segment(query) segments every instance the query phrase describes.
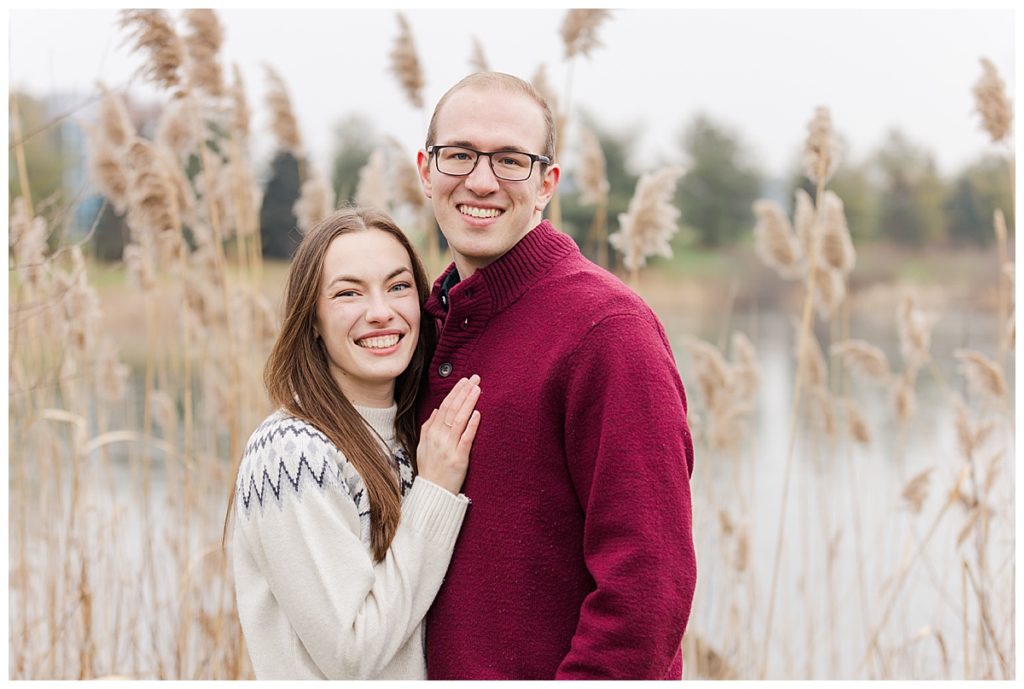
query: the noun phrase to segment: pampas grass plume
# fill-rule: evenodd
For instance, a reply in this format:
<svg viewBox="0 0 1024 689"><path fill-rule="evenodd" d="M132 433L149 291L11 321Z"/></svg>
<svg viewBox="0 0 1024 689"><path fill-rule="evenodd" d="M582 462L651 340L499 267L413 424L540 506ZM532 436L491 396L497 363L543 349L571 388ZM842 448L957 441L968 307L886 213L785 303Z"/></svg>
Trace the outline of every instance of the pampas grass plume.
<svg viewBox="0 0 1024 689"><path fill-rule="evenodd" d="M563 41L566 59L570 59L577 55L588 57L592 50L603 45L597 37L597 31L603 21L611 16L610 10L602 9L571 9L567 12L560 29Z"/></svg>
<svg viewBox="0 0 1024 689"><path fill-rule="evenodd" d="M761 374L756 350L748 338L742 332L734 331L731 338L733 386L734 395L740 399L749 399L755 395L760 384Z"/></svg>
<svg viewBox="0 0 1024 689"><path fill-rule="evenodd" d="M189 157L197 148L199 137L196 131L196 124L199 120L198 104L193 97L187 96L173 100L165 107L158 122L155 137L155 141L171 150L183 162L187 161Z"/></svg>
<svg viewBox="0 0 1024 689"><path fill-rule="evenodd" d="M181 221L175 187L168 172L164 157L159 153L154 145L143 139L136 139L128 148L129 187L127 219L133 238L140 243L155 242L162 250L163 258L174 258L181 246Z"/></svg>
<svg viewBox="0 0 1024 689"><path fill-rule="evenodd" d="M484 50L483 45L478 36L474 35L472 38L472 50L469 62L473 72L487 72L491 71Z"/></svg>
<svg viewBox="0 0 1024 689"><path fill-rule="evenodd" d="M392 195L395 203L409 206L417 213L427 213L430 209L429 200L424 193L421 183L417 166L413 161L413 156L408 155L401 143L393 137L387 137L387 175L391 177Z"/></svg>
<svg viewBox="0 0 1024 689"><path fill-rule="evenodd" d="M828 266L844 275L848 275L854 267L856 256L845 214L843 201L833 192L828 190L823 193L821 244L821 255L824 261Z"/></svg>
<svg viewBox="0 0 1024 689"><path fill-rule="evenodd" d="M80 246L76 244L70 250L71 267L68 271L58 273L57 277L63 318L60 319L60 328L69 352L75 357L92 351L95 345L96 331L101 315L99 298L95 290L88 282L83 254Z"/></svg>
<svg viewBox="0 0 1024 689"><path fill-rule="evenodd" d="M101 137L91 136L86 139L86 144L89 174L93 183L102 195L111 203L116 214L120 215L126 212L128 201L128 171L125 164L123 152Z"/></svg>
<svg viewBox="0 0 1024 689"><path fill-rule="evenodd" d="M755 249L759 257L765 264L774 269L784 278L789 279L799 277L802 271L802 252L791 224L782 209L775 201L759 200L752 205L757 221L754 229Z"/></svg>
<svg viewBox="0 0 1024 689"><path fill-rule="evenodd" d="M820 228L817 221L817 216L813 200L806 190L799 188L794 193L794 215L793 224L797 239L804 256L808 259L812 256L817 256L820 243Z"/></svg>
<svg viewBox="0 0 1024 689"><path fill-rule="evenodd" d="M185 36L184 41L190 60L190 73L192 85L217 99L225 94L221 65L216 61L223 41L223 29L214 11L210 9L190 9L183 12L184 18L190 30Z"/></svg>
<svg viewBox="0 0 1024 689"><path fill-rule="evenodd" d="M40 288L43 283L45 257L47 250L47 228L45 220L41 217L29 218L27 201L19 196L12 202L13 212L9 222L9 242L14 254L15 263L19 276L24 283L34 289Z"/></svg>
<svg viewBox="0 0 1024 689"><path fill-rule="evenodd" d="M965 458L970 459L979 448L987 439L995 428L995 423L991 420L981 423L973 423L967 406L959 395L955 395L953 402L956 413L955 427L960 448Z"/></svg>
<svg viewBox="0 0 1024 689"><path fill-rule="evenodd" d="M809 179L816 184L824 184L829 180L840 162L841 149L839 140L833 128L829 108L819 106L808 126L808 134L806 139L803 159L805 170Z"/></svg>
<svg viewBox="0 0 1024 689"><path fill-rule="evenodd" d="M277 140L280 149L291 153L296 156L300 156L302 149L302 141L297 122L286 86L280 75L271 66L264 64L267 81L266 102L271 114L271 129Z"/></svg>
<svg viewBox="0 0 1024 689"><path fill-rule="evenodd" d="M424 85L423 71L417 53L411 28L403 13L399 12L396 15L400 30L390 53L391 65L391 72L397 77L404 92L415 108L423 108L422 90Z"/></svg>
<svg viewBox="0 0 1024 689"><path fill-rule="evenodd" d="M904 486L901 492L901 496L904 500L912 513L919 514L927 497L930 478L933 468L930 467L913 476Z"/></svg>
<svg viewBox="0 0 1024 689"><path fill-rule="evenodd" d="M181 82L180 71L184 62L185 52L183 42L175 30L171 19L166 11L158 9L130 9L121 11L120 26L130 31L128 39L133 41L132 52L148 53L148 62L139 69L142 75L162 88L175 89Z"/></svg>
<svg viewBox="0 0 1024 689"><path fill-rule="evenodd" d="M885 383L889 382L891 376L890 367L885 353L879 348L863 340L848 340L831 345L830 351L841 358L852 369L861 373L867 377Z"/></svg>
<svg viewBox="0 0 1024 689"><path fill-rule="evenodd" d="M961 361L963 372L972 393L983 398L1001 400L1007 396L1008 388L1000 365L976 351L964 349L959 349L954 352L955 357Z"/></svg>
<svg viewBox="0 0 1024 689"><path fill-rule="evenodd" d="M300 234L305 234L328 215L330 214L334 207L332 190L325 177L317 171L313 171L308 178L302 185L299 197L293 207L293 212L297 219L297 224Z"/></svg>
<svg viewBox="0 0 1024 689"><path fill-rule="evenodd" d="M598 138L591 129L584 127L579 127L579 133L581 148L578 182L580 189L580 203L591 205L599 204L607 197L610 187L606 174L606 160Z"/></svg>
<svg viewBox="0 0 1024 689"><path fill-rule="evenodd" d="M826 387L828 382L828 371L825 358L817 339L813 332L808 332L805 346L801 348L799 339L800 331L800 323L795 324L797 334L797 350L798 364L806 373L804 384L808 390L818 387Z"/></svg>
<svg viewBox="0 0 1024 689"><path fill-rule="evenodd" d="M982 118L982 125L986 132L990 135L992 142L1000 142L1007 138L1011 131L1013 123L1013 108L1006 94L1005 85L992 62L986 58L980 58L983 73L973 88L975 99L976 108Z"/></svg>
<svg viewBox="0 0 1024 689"><path fill-rule="evenodd" d="M655 255L671 258L672 252L669 242L678 230L677 220L681 212L671 203L676 183L683 172L677 167L666 167L651 173L644 174L639 181L626 213L619 214L620 230L609 236L609 242L623 255L623 266L634 272L644 265L649 257Z"/></svg>
<svg viewBox="0 0 1024 689"><path fill-rule="evenodd" d="M98 86L102 94L98 121L99 131L95 133L102 137L114 148L122 148L131 142L137 134L123 99L120 95L109 90L102 82Z"/></svg>
<svg viewBox="0 0 1024 689"><path fill-rule="evenodd" d="M360 171L357 188L354 198L357 205L388 209L390 202L391 181L387 174L387 152L380 147L372 151L367 162Z"/></svg>
<svg viewBox="0 0 1024 689"><path fill-rule="evenodd" d="M826 265L816 265L813 271L812 278L815 284L815 306L820 317L824 320L830 320L844 300L846 295L845 285L841 271Z"/></svg>
<svg viewBox="0 0 1024 689"><path fill-rule="evenodd" d="M727 396L732 383L732 373L730 367L718 349L711 344L687 335L683 340L683 346L693 358L695 375L707 408L712 410L720 405L720 401Z"/></svg>
<svg viewBox="0 0 1024 689"><path fill-rule="evenodd" d="M872 440L870 429L861 411L851 399L844 400L844 409L847 422L847 429L850 436L854 441L862 445L866 446L871 444Z"/></svg>
<svg viewBox="0 0 1024 689"><path fill-rule="evenodd" d="M243 142L249 138L251 113L246 95L244 83L239 67L236 62L232 67L233 77L233 82L229 92L232 105L231 113L233 126Z"/></svg>
<svg viewBox="0 0 1024 689"><path fill-rule="evenodd" d="M548 105L551 111L557 115L558 111L558 99L557 94L547 76L547 70L546 65L542 63L537 68L531 80L532 86L541 94Z"/></svg>
<svg viewBox="0 0 1024 689"><path fill-rule="evenodd" d="M906 372L905 374L896 379L892 385L891 394L892 402L897 416L904 425L909 421L916 408L916 401L913 387Z"/></svg>

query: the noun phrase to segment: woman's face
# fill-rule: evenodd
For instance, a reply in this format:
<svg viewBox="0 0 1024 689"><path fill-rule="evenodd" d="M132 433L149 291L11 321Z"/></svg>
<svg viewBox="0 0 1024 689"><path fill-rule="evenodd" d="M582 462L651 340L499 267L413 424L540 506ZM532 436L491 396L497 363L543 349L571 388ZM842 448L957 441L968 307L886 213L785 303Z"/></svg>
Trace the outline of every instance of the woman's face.
<svg viewBox="0 0 1024 689"><path fill-rule="evenodd" d="M409 255L399 241L386 232L373 228L339 235L331 243L325 255L316 308L316 332L325 344L332 376L350 402L364 406L389 406L394 400L394 380L408 367L417 344L421 316L419 300Z"/></svg>

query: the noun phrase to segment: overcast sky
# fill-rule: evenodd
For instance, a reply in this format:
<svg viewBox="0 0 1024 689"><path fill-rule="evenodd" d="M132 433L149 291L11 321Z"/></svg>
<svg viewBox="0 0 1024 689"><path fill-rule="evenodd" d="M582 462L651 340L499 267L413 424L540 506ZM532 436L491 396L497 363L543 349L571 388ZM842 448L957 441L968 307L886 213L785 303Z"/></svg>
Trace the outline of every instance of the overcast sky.
<svg viewBox="0 0 1024 689"><path fill-rule="evenodd" d="M604 46L574 64L571 105L589 111L606 128L633 128L641 134L633 160L638 171L682 160L678 140L683 125L701 111L736 130L765 174L776 176L787 172L798 155L809 119L818 105L829 106L836 127L848 142L847 158L865 158L895 126L935 154L940 170L948 174L992 148L975 112L971 88L981 74L979 56L993 60L1013 97L1015 20L1012 10L615 10L598 32ZM559 31L566 10L406 10L425 73L427 113L414 109L389 71L389 54L399 29L393 10L254 10L222 9L217 11L225 30L224 61L240 65L254 114L257 154L266 154L269 144L261 62L272 64L287 82L304 138L316 164L327 166L331 154L332 124L351 112L365 113L381 133L397 137L411 152L421 145L430 108L445 89L468 72L473 36L480 37L491 68L530 78L540 63L546 64L550 82L563 94L569 72ZM57 90L90 94L98 78L115 87L126 83L143 58L129 53L114 10L63 10L12 10L9 15L9 82L38 95ZM138 92L165 99L149 88Z"/></svg>

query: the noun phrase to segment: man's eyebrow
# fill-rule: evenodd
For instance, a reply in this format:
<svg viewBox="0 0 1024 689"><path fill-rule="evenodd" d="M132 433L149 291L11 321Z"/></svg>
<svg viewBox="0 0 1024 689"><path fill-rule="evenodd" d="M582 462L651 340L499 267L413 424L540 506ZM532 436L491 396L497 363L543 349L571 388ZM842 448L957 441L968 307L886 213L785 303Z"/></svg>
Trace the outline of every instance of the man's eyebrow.
<svg viewBox="0 0 1024 689"><path fill-rule="evenodd" d="M517 145L507 145L499 147L493 149L494 152L505 151L509 151L525 153L529 152L524 148ZM458 140L444 145L457 146L479 150L472 142L462 140Z"/></svg>
<svg viewBox="0 0 1024 689"><path fill-rule="evenodd" d="M329 288L338 282L350 282L359 285L363 285L365 284L363 280L357 277L343 274L334 277L327 286ZM405 267L399 267L387 275L384 279L385 282L394 278L400 275L404 272L411 272L409 268Z"/></svg>

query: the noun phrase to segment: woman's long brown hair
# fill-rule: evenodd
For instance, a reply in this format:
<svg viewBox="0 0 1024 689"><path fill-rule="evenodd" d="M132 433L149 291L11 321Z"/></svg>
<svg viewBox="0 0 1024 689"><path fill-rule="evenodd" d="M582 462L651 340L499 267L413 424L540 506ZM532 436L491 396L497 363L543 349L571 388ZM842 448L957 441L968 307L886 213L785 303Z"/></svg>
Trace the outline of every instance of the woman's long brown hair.
<svg viewBox="0 0 1024 689"><path fill-rule="evenodd" d="M342 393L330 373L325 346L315 333L317 297L321 282L325 253L335 237L352 232L379 230L393 236L405 249L409 256L421 309L429 293L429 285L425 271L409 241L388 215L372 208L350 207L336 211L310 230L297 248L289 271L283 307L284 314L281 328L264 369L264 379L271 401L293 416L306 421L325 434L357 470L365 486L370 507L371 545L375 562L385 557L399 522L401 499L399 484L389 457L372 430ZM433 322L426 316L421 319L417 342L409 367L396 379L395 396L397 406L396 437L407 453L416 472L417 421L415 401L424 368L430 360L435 342ZM232 490L225 519L224 536L225 542L236 491Z"/></svg>

